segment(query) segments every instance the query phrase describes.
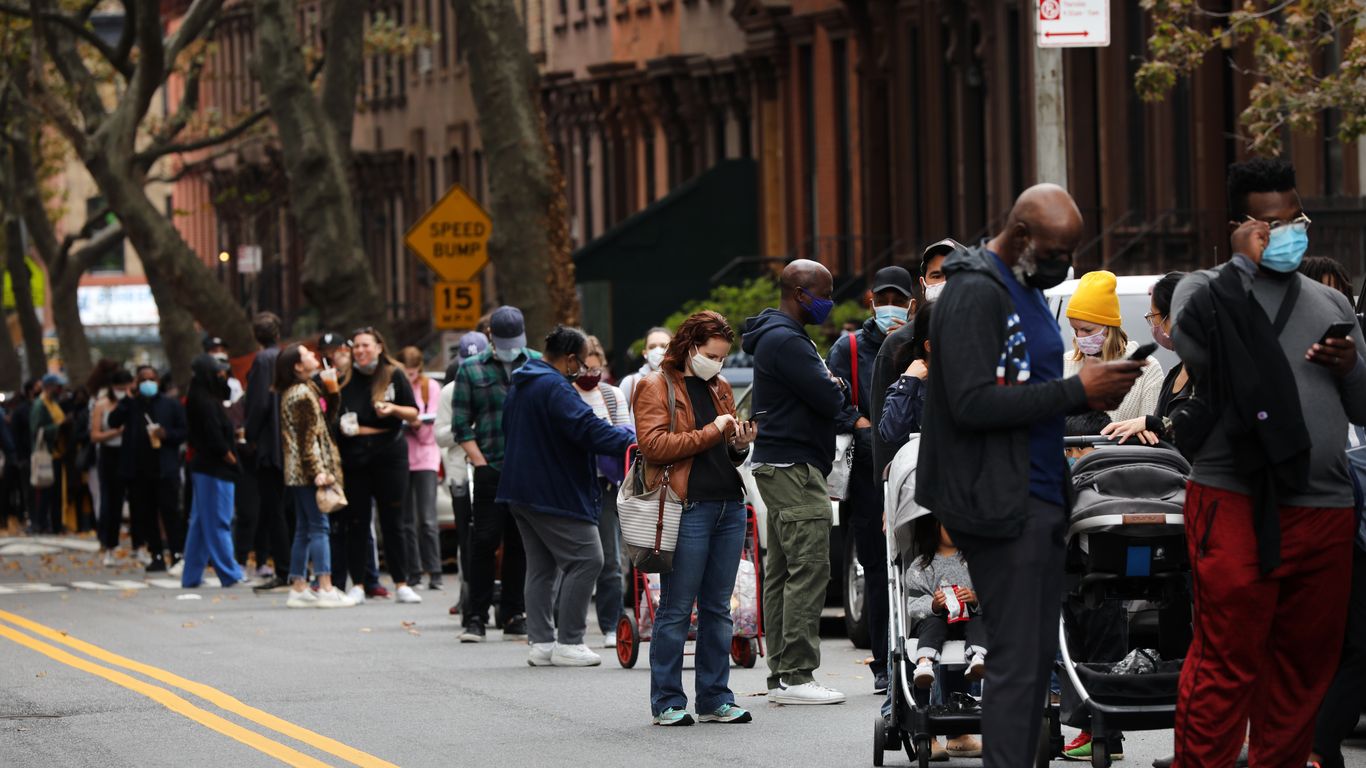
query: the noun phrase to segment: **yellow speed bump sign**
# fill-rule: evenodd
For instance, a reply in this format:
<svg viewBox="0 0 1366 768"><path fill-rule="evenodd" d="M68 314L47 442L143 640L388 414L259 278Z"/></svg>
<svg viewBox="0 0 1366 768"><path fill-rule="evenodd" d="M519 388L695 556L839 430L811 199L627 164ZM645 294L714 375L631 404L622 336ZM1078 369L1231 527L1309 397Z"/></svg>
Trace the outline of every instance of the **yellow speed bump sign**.
<svg viewBox="0 0 1366 768"><path fill-rule="evenodd" d="M478 203L459 185L454 185L443 198L430 208L405 235L405 244L427 264L443 281L469 281L489 262L487 244L492 230L491 219Z"/></svg>
<svg viewBox="0 0 1366 768"><path fill-rule="evenodd" d="M433 304L434 326L440 330L470 329L476 326L481 315L482 299L482 286L479 280L470 281L439 281L435 283L435 292Z"/></svg>

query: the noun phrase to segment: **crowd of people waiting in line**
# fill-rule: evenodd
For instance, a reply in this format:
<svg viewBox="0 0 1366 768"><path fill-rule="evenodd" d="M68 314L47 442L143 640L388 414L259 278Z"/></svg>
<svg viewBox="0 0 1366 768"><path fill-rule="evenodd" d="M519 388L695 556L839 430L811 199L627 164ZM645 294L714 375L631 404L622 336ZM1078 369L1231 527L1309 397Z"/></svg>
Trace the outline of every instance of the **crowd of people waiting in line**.
<svg viewBox="0 0 1366 768"><path fill-rule="evenodd" d="M118 564L121 510L128 501L133 555L152 572L176 568L185 587L198 586L209 564L225 587L253 576L257 590L287 590L289 608L346 607L391 595L380 581L373 521L377 516L395 600L420 603L419 586L444 587L435 496L443 467L459 524L461 642L484 642L491 626L528 645L530 666L595 666L602 660L585 642L593 598L604 647L614 647L624 580L616 501L627 447L638 443L649 487L665 482L684 504L672 570L663 574L650 651L652 716L656 725L751 721L729 688L730 601L746 527L745 490L736 468L747 461L768 511L762 601L768 648L768 701L781 704L840 704L847 696L818 682L821 611L828 581L832 507L827 483L839 434L851 434L854 456L843 508L865 573L876 694L890 686L882 472L911 434L921 434L916 501L935 515L918 538L908 606L920 643L911 660L916 686L934 683L949 602L970 613L967 680L985 679L982 741L960 735L935 754L983 755L988 766L1017 765L1034 752L1057 646L1069 488L1064 433L1098 431L1117 441L1174 443L1194 465L1186 509L1196 631L1181 678L1175 765L1231 765L1244 748L1255 765L1343 764L1338 745L1355 724L1366 657L1366 521L1344 450L1366 441L1366 365L1349 276L1331 259L1306 257L1308 225L1288 163L1259 159L1230 168L1230 260L1211 271L1168 274L1153 284L1147 322L1154 340L1181 360L1165 373L1155 358L1136 361L1111 272L1085 273L1067 302L1071 349L1043 292L1066 279L1084 224L1074 200L1058 186L1034 186L1019 197L1001 232L977 248L945 239L924 250L916 275L896 265L875 273L866 322L838 336L823 359L806 328L825 324L833 306L831 273L815 261L793 261L781 272L781 302L736 328L711 310L646 334L641 367L613 387L601 343L575 328L556 327L532 350L519 309L501 306L464 337L442 384L427 377L419 349L391 351L376 328L281 345L279 319L266 312L254 319L259 351L240 386L221 340L207 337L185 393L157 370L102 361L84 388L49 373L7 401L0 439L8 466L0 499L12 530L25 513L33 533L98 529L105 565ZM753 359L752 420L742 421L722 370L736 343ZM1123 609L1074 617L1098 641L1087 652L1123 656ZM684 645L696 621L695 719L682 684ZM1094 737L1122 756L1122 733L1081 734L1065 755L1085 760ZM43 487L31 487L31 461L51 461ZM1324 328L1345 323L1351 332L1325 336Z"/></svg>

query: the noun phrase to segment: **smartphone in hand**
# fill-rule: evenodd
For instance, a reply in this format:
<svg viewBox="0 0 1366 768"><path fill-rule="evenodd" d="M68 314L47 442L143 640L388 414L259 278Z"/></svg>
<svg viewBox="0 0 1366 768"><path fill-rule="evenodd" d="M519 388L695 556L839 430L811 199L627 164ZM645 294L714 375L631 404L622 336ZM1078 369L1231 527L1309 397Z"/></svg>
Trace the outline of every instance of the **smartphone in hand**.
<svg viewBox="0 0 1366 768"><path fill-rule="evenodd" d="M1355 327L1355 323L1347 322L1339 322L1331 325L1324 333L1318 342L1321 346L1330 338L1334 338L1345 339Z"/></svg>
<svg viewBox="0 0 1366 768"><path fill-rule="evenodd" d="M1127 360L1141 362L1145 360L1153 354L1157 350L1158 346L1155 342L1142 345L1131 355L1130 355Z"/></svg>

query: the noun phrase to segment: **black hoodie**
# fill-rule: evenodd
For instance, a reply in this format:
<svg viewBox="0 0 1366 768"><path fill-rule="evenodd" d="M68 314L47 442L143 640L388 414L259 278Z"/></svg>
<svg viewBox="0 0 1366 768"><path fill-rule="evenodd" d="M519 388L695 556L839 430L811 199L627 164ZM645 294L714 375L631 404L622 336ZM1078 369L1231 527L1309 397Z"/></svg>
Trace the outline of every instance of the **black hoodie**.
<svg viewBox="0 0 1366 768"><path fill-rule="evenodd" d="M754 358L753 411L759 426L752 461L761 464L810 464L827 475L832 467L835 446L835 422L845 407L846 397L843 387L832 379L813 342L798 322L779 310L770 308L747 321L741 348Z"/></svg>
<svg viewBox="0 0 1366 768"><path fill-rule="evenodd" d="M189 445L194 454L189 467L191 471L225 480L234 480L240 473L240 466L226 462L226 456L235 450L235 437L234 430L223 403L229 396L228 384L218 373L221 363L206 354L192 360L192 378L187 397L186 410L188 425Z"/></svg>
<svg viewBox="0 0 1366 768"><path fill-rule="evenodd" d="M1013 538L1019 535L1026 519L1030 489L1030 428L1036 421L1086 410L1086 391L1077 377L1041 382L1021 383L1021 372L1012 352L1027 341L1007 333L1016 310L995 258L980 247L950 255L943 265L949 282L935 305L929 333L933 351L917 469L916 502L930 511L949 529L987 538ZM1062 497L1071 499L1065 482Z"/></svg>

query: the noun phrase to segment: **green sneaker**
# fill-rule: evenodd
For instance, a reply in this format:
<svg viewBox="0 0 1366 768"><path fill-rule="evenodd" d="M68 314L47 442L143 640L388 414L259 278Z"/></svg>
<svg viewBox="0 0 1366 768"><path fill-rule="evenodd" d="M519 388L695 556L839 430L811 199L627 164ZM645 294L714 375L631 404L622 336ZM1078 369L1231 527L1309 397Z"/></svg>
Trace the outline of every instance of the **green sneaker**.
<svg viewBox="0 0 1366 768"><path fill-rule="evenodd" d="M654 725L667 726L690 726L694 724L694 718L684 709L671 707L655 717L653 721Z"/></svg>
<svg viewBox="0 0 1366 768"><path fill-rule="evenodd" d="M1065 749L1063 753L1063 757L1068 760L1083 761L1089 761L1092 757L1092 744L1089 738L1086 741L1070 749Z"/></svg>
<svg viewBox="0 0 1366 768"><path fill-rule="evenodd" d="M699 715L700 722L735 723L747 723L752 721L752 715L747 710L728 703L722 705L712 712Z"/></svg>

